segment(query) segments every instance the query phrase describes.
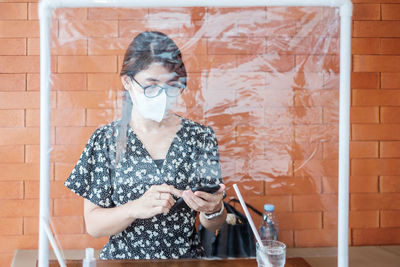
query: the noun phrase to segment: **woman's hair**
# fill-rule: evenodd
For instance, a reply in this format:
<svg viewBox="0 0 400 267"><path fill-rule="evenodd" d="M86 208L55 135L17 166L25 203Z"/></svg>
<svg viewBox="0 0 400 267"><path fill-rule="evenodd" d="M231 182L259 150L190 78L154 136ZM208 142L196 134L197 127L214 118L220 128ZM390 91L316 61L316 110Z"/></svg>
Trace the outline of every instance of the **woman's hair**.
<svg viewBox="0 0 400 267"><path fill-rule="evenodd" d="M146 31L137 35L129 45L125 53L120 76L126 75L132 77L141 71L146 70L152 63L159 63L168 70L177 74L180 82L186 86L187 75L180 50L173 40L163 33L154 31ZM132 108L132 102L128 90L123 90L122 101L122 117L120 123L117 145L117 162L125 152L127 141L127 131L131 116Z"/></svg>

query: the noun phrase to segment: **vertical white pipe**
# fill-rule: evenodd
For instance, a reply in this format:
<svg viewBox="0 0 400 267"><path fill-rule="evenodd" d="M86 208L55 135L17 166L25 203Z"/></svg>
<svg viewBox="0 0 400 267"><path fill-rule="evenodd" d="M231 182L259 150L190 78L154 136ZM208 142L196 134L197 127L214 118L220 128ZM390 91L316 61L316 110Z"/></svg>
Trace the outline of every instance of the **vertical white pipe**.
<svg viewBox="0 0 400 267"><path fill-rule="evenodd" d="M48 227L49 219L49 208L50 194L49 190L50 176L50 96L50 78L51 68L50 45L50 33L51 11L46 4L40 3L38 9L40 21L40 103L40 213L39 218L44 218L39 220L39 267L48 267L49 263L49 246L47 236L45 231L45 227Z"/></svg>
<svg viewBox="0 0 400 267"><path fill-rule="evenodd" d="M351 34L352 12L352 6L351 2L347 2L340 7L340 14L341 18L340 29L340 81L339 134L339 165L338 198L338 267L348 267L348 250L349 228L349 149L350 127L350 101L351 93L350 84L351 62Z"/></svg>

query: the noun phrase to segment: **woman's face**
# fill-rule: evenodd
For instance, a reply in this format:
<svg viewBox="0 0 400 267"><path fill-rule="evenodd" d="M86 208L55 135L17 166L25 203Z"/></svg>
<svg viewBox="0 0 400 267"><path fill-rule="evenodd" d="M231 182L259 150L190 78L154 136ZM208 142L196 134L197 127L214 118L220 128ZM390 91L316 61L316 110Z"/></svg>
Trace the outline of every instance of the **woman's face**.
<svg viewBox="0 0 400 267"><path fill-rule="evenodd" d="M143 88L146 88L152 85L160 85L162 88L166 85L172 85L178 81L179 76L175 72L171 72L160 63L153 63L146 69L137 73L134 78L137 82L133 81L133 79L131 83L128 82L130 88L124 87L129 90L134 90L138 93L144 94Z"/></svg>

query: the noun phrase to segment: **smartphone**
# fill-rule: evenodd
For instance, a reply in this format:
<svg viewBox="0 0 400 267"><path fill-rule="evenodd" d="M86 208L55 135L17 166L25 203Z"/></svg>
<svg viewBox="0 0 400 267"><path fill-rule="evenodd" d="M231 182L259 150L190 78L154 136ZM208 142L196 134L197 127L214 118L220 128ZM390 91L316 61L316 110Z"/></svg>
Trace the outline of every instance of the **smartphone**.
<svg viewBox="0 0 400 267"><path fill-rule="evenodd" d="M204 185L206 186L202 186L191 188L192 192L201 191L209 193L213 193L217 192L220 188L220 185ZM180 198L178 198L173 207L174 208L178 207L181 205L186 204L181 196Z"/></svg>

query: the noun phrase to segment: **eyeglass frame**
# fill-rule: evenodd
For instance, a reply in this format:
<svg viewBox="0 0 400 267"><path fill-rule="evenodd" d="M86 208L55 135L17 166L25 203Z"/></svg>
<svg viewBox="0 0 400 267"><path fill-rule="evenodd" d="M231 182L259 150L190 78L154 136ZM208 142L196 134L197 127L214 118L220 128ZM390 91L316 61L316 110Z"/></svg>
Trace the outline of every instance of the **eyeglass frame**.
<svg viewBox="0 0 400 267"><path fill-rule="evenodd" d="M156 95L154 96L150 96L146 95L146 91L147 87L142 86L134 77L130 76L130 78L134 81L143 89L144 95L148 98L154 98L160 95L162 92L164 90L167 96L170 97L175 97L179 96L186 87L183 83L182 86L183 87L172 86L168 85L168 87L162 86L158 84L148 86L148 87L153 86L159 87L160 89ZM169 95L167 89L172 87L175 88L179 88L180 90L178 95Z"/></svg>

